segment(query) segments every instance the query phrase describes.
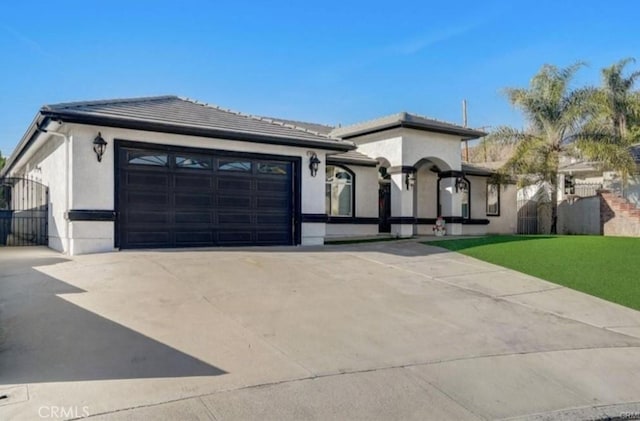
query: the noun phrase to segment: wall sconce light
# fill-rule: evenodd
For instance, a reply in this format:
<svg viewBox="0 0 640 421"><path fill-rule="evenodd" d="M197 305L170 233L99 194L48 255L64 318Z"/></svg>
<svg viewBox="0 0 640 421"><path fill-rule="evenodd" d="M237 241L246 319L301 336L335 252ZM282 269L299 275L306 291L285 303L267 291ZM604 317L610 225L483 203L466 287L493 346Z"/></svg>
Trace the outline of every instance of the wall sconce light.
<svg viewBox="0 0 640 421"><path fill-rule="evenodd" d="M455 187L456 193L461 191L462 192L466 192L468 188L468 185L466 181L463 176L458 176L457 178L456 176Z"/></svg>
<svg viewBox="0 0 640 421"><path fill-rule="evenodd" d="M100 131L93 141L93 149L96 154L98 162L101 162L103 154L104 154L106 150L107 142L102 137Z"/></svg>
<svg viewBox="0 0 640 421"><path fill-rule="evenodd" d="M310 158L309 159L309 167L311 176L314 177L316 176L318 169L318 167L321 162L317 156L316 152L308 151L307 154Z"/></svg>
<svg viewBox="0 0 640 421"><path fill-rule="evenodd" d="M407 172L405 175L405 182L407 190L408 190L414 186L416 180L415 173L411 172Z"/></svg>

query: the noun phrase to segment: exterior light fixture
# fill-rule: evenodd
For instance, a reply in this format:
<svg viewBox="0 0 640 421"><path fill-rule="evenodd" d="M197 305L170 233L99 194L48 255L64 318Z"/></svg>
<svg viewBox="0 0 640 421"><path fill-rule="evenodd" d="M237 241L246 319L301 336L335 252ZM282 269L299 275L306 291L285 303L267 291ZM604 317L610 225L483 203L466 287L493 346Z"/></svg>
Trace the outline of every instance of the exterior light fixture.
<svg viewBox="0 0 640 421"><path fill-rule="evenodd" d="M306 154L310 157L309 160L309 167L311 176L314 177L316 176L318 169L318 167L321 162L317 156L316 152L310 151Z"/></svg>
<svg viewBox="0 0 640 421"><path fill-rule="evenodd" d="M101 135L100 131L97 136L94 138L93 143L93 149L96 154L98 162L101 162L102 158L103 155L106 150L107 143Z"/></svg>
<svg viewBox="0 0 640 421"><path fill-rule="evenodd" d="M405 183L407 190L408 190L414 186L416 178L415 177L415 173L411 172L407 172L405 175Z"/></svg>
<svg viewBox="0 0 640 421"><path fill-rule="evenodd" d="M468 187L467 183L464 178L464 174L463 176L458 176L456 179L455 186L456 192L466 192Z"/></svg>

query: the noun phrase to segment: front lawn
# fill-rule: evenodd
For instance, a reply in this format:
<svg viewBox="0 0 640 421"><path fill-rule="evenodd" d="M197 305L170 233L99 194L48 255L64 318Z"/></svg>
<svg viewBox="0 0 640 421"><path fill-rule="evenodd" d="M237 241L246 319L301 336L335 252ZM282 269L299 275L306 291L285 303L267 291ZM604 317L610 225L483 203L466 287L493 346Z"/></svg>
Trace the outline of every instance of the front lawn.
<svg viewBox="0 0 640 421"><path fill-rule="evenodd" d="M640 238L607 237L599 236L487 236L487 237L426 242L425 244L441 247L495 264L531 275L629 307L640 310Z"/></svg>

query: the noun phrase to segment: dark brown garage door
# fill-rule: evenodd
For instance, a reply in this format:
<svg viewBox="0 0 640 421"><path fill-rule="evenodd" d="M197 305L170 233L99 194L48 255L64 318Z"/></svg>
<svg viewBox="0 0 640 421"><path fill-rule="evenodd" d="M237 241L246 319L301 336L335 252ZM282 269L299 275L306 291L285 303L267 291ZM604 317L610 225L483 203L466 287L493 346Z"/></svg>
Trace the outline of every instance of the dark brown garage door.
<svg viewBox="0 0 640 421"><path fill-rule="evenodd" d="M146 149L118 146L118 241L121 248L189 247L198 246L279 245L293 244L293 162L283 159L259 158L255 156L220 153L187 152L167 149Z"/></svg>

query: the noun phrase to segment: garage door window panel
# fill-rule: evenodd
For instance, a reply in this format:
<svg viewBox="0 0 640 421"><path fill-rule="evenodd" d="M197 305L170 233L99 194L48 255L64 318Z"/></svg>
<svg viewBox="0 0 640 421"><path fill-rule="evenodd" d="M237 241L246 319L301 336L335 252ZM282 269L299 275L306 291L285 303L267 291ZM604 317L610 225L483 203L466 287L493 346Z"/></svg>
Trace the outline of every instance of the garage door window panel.
<svg viewBox="0 0 640 421"><path fill-rule="evenodd" d="M218 165L218 169L221 171L232 171L247 172L251 172L252 168L252 164L250 161L230 160L224 160L220 159Z"/></svg>
<svg viewBox="0 0 640 421"><path fill-rule="evenodd" d="M257 168L258 172L262 174L276 175L281 176L286 176L289 172L289 165L285 163L266 163L262 162L257 164Z"/></svg>
<svg viewBox="0 0 640 421"><path fill-rule="evenodd" d="M177 169L178 168L196 170L209 170L213 168L213 157L193 156L177 155L175 159Z"/></svg>
<svg viewBox="0 0 640 421"><path fill-rule="evenodd" d="M168 154L157 153L151 152L147 152L129 151L127 155L127 160L128 164L133 165L159 166L164 167L168 166L169 159Z"/></svg>

